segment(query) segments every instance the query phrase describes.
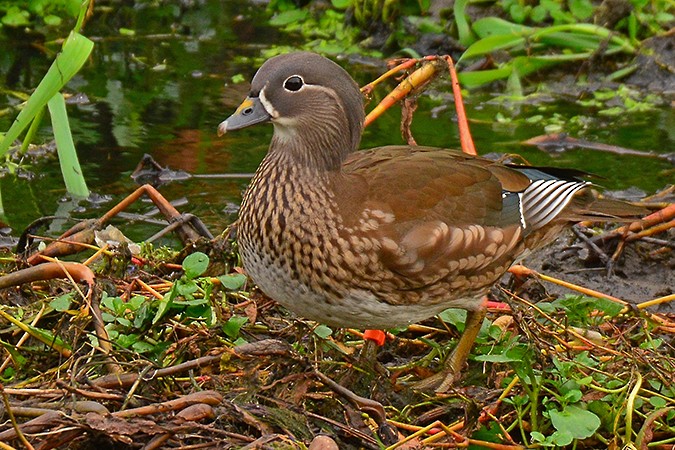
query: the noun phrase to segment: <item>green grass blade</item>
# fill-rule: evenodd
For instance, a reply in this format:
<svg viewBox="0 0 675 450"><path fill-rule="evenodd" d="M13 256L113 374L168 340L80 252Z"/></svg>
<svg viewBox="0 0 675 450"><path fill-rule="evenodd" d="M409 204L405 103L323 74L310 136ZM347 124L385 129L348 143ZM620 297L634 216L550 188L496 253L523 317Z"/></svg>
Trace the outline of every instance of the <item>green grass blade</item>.
<svg viewBox="0 0 675 450"><path fill-rule="evenodd" d="M511 74L512 67L508 66L497 69L467 72L460 72L458 75L458 79L461 86L468 89L476 87L498 80L506 78Z"/></svg>
<svg viewBox="0 0 675 450"><path fill-rule="evenodd" d="M558 58L562 55L549 55L551 56L537 57L520 56L513 59L510 63L518 73L520 77L524 77L532 73L569 60L571 58ZM589 54L585 54L582 58L587 58Z"/></svg>
<svg viewBox="0 0 675 450"><path fill-rule="evenodd" d="M470 0L455 0L453 10L457 29L459 42L463 45L466 46L470 45L475 39L472 33L465 10Z"/></svg>
<svg viewBox="0 0 675 450"><path fill-rule="evenodd" d="M38 113L47 103L80 69L86 61L94 45L92 41L77 33L71 33L63 46L62 51L57 57L45 76L29 99L0 143L0 157L5 155L11 144L30 123Z"/></svg>
<svg viewBox="0 0 675 450"><path fill-rule="evenodd" d="M537 37L539 38L532 37L533 41L537 40L542 43L548 46L565 48L569 48L575 50L597 50L600 46L604 39L598 36L593 35L561 32L557 32L548 34Z"/></svg>
<svg viewBox="0 0 675 450"><path fill-rule="evenodd" d="M572 33L578 36L583 35L590 36L594 36L600 40L608 39L610 46L617 47L629 53L635 53L636 49L627 38L608 29L600 26L583 23L577 23L573 24L566 24L548 27L540 29L531 34L531 38L534 40L540 39L545 36L562 32Z"/></svg>
<svg viewBox="0 0 675 450"><path fill-rule="evenodd" d="M479 38L484 38L493 35L505 35L509 34L516 35L520 35L529 34L535 30L533 28L517 24L495 17L485 17L487 18L480 19L474 22L472 28Z"/></svg>
<svg viewBox="0 0 675 450"><path fill-rule="evenodd" d="M68 192L74 197L85 198L89 196L89 191L83 176L73 141L68 119L64 97L61 93L57 93L48 101L48 106L52 122L52 126L57 148L63 178Z"/></svg>
<svg viewBox="0 0 675 450"><path fill-rule="evenodd" d="M20 149L21 154L25 154L29 146L38 130L43 118L45 109L44 107L39 109L32 121L30 126L25 136Z"/></svg>
<svg viewBox="0 0 675 450"><path fill-rule="evenodd" d="M514 68L511 73L507 79L506 89L506 93L510 96L520 98L523 96L523 91L522 87L521 78L519 71Z"/></svg>
<svg viewBox="0 0 675 450"><path fill-rule="evenodd" d="M470 46L460 57L457 62L458 64L463 60L487 54L499 50L508 49L523 45L525 42L525 38L517 35L509 34L502 35L492 35L479 40Z"/></svg>
<svg viewBox="0 0 675 450"><path fill-rule="evenodd" d="M90 0L83 0L80 5L80 9L75 27L73 29L74 32L79 33L83 27L90 4Z"/></svg>
<svg viewBox="0 0 675 450"><path fill-rule="evenodd" d="M506 79L512 76L513 72L517 72L518 80L532 73L566 61L588 58L590 54L585 52L585 54L563 55L551 55L536 57L519 56L514 58L497 69L469 72L462 72L458 74L459 81L462 86L466 88L473 88L499 80ZM514 78L511 82L515 82Z"/></svg>

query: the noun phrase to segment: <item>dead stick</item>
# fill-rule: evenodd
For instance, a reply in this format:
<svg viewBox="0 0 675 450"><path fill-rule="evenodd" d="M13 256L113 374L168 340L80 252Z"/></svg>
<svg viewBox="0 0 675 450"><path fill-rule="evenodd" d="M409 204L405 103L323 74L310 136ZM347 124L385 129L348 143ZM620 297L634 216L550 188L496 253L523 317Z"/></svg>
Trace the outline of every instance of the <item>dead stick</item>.
<svg viewBox="0 0 675 450"><path fill-rule="evenodd" d="M91 269L81 263L69 262L61 262L59 263L47 263L37 266L19 270L0 277L0 289L32 282L57 278L62 278L69 275L78 281L83 281L93 287L95 277Z"/></svg>
<svg viewBox="0 0 675 450"><path fill-rule="evenodd" d="M175 375L182 372L193 369L209 365L220 360L222 356L220 353L216 355L209 355L174 366L156 370L150 376L153 378ZM131 386L139 378L139 374L133 373L110 374L95 380L91 383L94 387L102 388L125 388Z"/></svg>
<svg viewBox="0 0 675 450"><path fill-rule="evenodd" d="M19 439L25 447L29 450L34 450L34 448L26 438L22 432L18 424L14 415L6 393L4 391L4 386L0 383L0 394L2 397L3 402L5 406L5 410L17 435Z"/></svg>
<svg viewBox="0 0 675 450"><path fill-rule="evenodd" d="M19 428L23 432L31 434L43 432L46 429L51 428L59 423L63 417L62 413L55 411L50 411L40 416L21 424ZM0 442L16 439L18 435L16 429L13 428L0 432Z"/></svg>
<svg viewBox="0 0 675 450"><path fill-rule="evenodd" d="M111 415L123 418L137 416L146 415L175 410L184 408L191 405L196 404L203 403L214 406L218 405L223 401L223 397L218 391L206 391L196 392L173 400L144 406L127 410L114 412Z"/></svg>

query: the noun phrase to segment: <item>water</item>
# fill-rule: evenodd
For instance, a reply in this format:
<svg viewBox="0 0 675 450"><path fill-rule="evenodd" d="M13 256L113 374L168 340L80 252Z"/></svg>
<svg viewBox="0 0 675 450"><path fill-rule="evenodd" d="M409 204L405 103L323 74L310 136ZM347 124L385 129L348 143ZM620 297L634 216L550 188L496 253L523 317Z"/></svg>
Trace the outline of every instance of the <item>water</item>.
<svg viewBox="0 0 675 450"><path fill-rule="evenodd" d="M265 153L273 128L262 125L217 138L216 126L232 112L248 92L248 81L263 59L260 52L280 43L295 45L298 41L264 25L261 8L244 3L207 1L187 10L175 5L146 6L97 13L83 32L97 43L90 61L68 86L69 92L87 95L88 102L71 104L68 110L84 174L92 192L110 197L109 201L97 204L63 202L65 193L55 155L39 158L27 168L32 177L7 175L0 180L7 222L17 234L37 217L63 214L78 217L98 217L137 187L129 176L146 152L163 165L197 175L253 172ZM496 101L493 91L474 91L466 97L467 113L479 153L517 153L533 164L580 168L606 177L598 183L610 189L626 189L634 186L650 194L673 182L672 164L661 160L578 149L554 156L520 143L525 140L545 133L545 122L550 124L552 117L576 137L640 150L666 152L675 151L675 115L668 105L646 112L610 117L598 116L598 108L579 106L571 96L546 96L546 100L525 103ZM170 200L186 197L188 203L179 209L198 215L215 234L232 222L246 179L193 178L164 185L159 189ZM434 86L430 96L422 96L412 130L419 144L458 148L458 138L448 86L442 83ZM13 42L3 41L0 53L1 88L26 91L38 82L54 55L21 52ZM400 143L399 110L395 109L366 129L362 147ZM376 77L376 69L355 65L345 65L362 84ZM136 240L149 236L155 229L127 227L123 230ZM19 102L4 90L0 94L0 111ZM17 110L0 115L0 130L7 130ZM51 139L47 120L38 138ZM120 35L120 27L136 30L136 36ZM52 231L58 232L71 224L59 222ZM542 116L542 122L528 123L524 118ZM151 208L143 203L134 209L140 213ZM232 82L243 76L246 82Z"/></svg>

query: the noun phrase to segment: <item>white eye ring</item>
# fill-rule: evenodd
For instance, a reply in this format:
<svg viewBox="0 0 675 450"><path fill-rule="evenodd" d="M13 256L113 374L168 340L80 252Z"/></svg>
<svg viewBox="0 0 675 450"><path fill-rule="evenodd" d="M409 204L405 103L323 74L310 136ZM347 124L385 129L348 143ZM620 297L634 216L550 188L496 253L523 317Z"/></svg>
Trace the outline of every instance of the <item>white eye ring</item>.
<svg viewBox="0 0 675 450"><path fill-rule="evenodd" d="M305 85L304 80L301 76L297 75L292 75L285 80L283 84L284 89L289 92L296 92L302 89Z"/></svg>

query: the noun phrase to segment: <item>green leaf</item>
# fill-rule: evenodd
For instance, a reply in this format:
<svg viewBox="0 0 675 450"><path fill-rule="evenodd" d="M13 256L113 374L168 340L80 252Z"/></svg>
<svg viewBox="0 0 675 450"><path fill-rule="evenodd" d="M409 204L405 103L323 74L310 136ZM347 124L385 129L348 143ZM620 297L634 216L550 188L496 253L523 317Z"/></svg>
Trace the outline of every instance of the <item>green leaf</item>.
<svg viewBox="0 0 675 450"><path fill-rule="evenodd" d="M137 310L133 320L133 324L135 328L139 329L143 327L151 318L151 312L148 304L146 302Z"/></svg>
<svg viewBox="0 0 675 450"><path fill-rule="evenodd" d="M239 290L246 284L247 278L245 275L237 273L230 273L217 278L226 289L234 291Z"/></svg>
<svg viewBox="0 0 675 450"><path fill-rule="evenodd" d="M622 309L622 305L603 298L599 298L576 295L569 295L553 302L554 305L562 307L567 312L571 319L580 321L582 323L587 323L592 311L597 310L608 316L613 317L620 313Z"/></svg>
<svg viewBox="0 0 675 450"><path fill-rule="evenodd" d="M466 310L455 308L450 308L445 310L438 315L443 321L452 325L460 331L463 331L466 321L467 314Z"/></svg>
<svg viewBox="0 0 675 450"><path fill-rule="evenodd" d="M200 305L191 305L186 308L184 313L185 317L189 318L193 320L198 320L205 324L207 327L211 327L215 325L217 321L217 317L216 314L211 306L208 301L204 301L204 303Z"/></svg>
<svg viewBox="0 0 675 450"><path fill-rule="evenodd" d="M123 315L127 307L126 303L119 297L108 297L106 296L101 303L104 307L112 311L117 315Z"/></svg>
<svg viewBox="0 0 675 450"><path fill-rule="evenodd" d="M562 411L552 410L549 411L550 418L553 425L556 429L562 433L567 433L576 439L585 439L591 437L597 430L600 426L601 422L597 415L589 411L574 405L568 405ZM569 441L567 444L557 443L560 445L568 445Z"/></svg>
<svg viewBox="0 0 675 450"><path fill-rule="evenodd" d="M111 323L116 321L116 316L107 312L101 312L102 320L107 323Z"/></svg>
<svg viewBox="0 0 675 450"><path fill-rule="evenodd" d="M582 392L580 390L576 389L571 389L573 390L569 390L564 396L563 399L567 402L572 403L576 403L581 400L582 396Z"/></svg>
<svg viewBox="0 0 675 450"><path fill-rule="evenodd" d="M575 437L568 431L562 431L558 430L553 433L546 441L549 442L554 446L559 447L564 447L570 445Z"/></svg>
<svg viewBox="0 0 675 450"><path fill-rule="evenodd" d="M55 336L51 331L34 327L35 326L27 325L27 327L30 331L29 332L31 335L47 345L51 348L71 349L70 345L63 341L59 336Z"/></svg>
<svg viewBox="0 0 675 450"><path fill-rule="evenodd" d="M444 32L444 27L436 20L432 18L428 17L413 16L409 16L408 20L415 28L418 32L423 33L439 33L439 34Z"/></svg>
<svg viewBox="0 0 675 450"><path fill-rule="evenodd" d="M12 358L14 363L21 367L26 364L27 359L20 354L16 346L7 342L0 340L0 345L5 348Z"/></svg>
<svg viewBox="0 0 675 450"><path fill-rule="evenodd" d="M520 362L524 361L524 357L527 352L527 346L519 345L511 348L500 354L479 355L474 358L478 361L498 363Z"/></svg>
<svg viewBox="0 0 675 450"><path fill-rule="evenodd" d="M189 300L178 300L174 301L175 306L176 305L183 306L201 306L207 304L208 304L208 300L204 298L192 298Z"/></svg>
<svg viewBox="0 0 675 450"><path fill-rule="evenodd" d="M481 38L493 35L505 35L509 34L516 35L522 35L531 33L534 29L533 28L517 24L495 17L489 17L481 19L474 22L472 28L475 33Z"/></svg>
<svg viewBox="0 0 675 450"><path fill-rule="evenodd" d="M642 349L656 350L657 349L663 344L663 339L659 338L654 338L640 343L639 347Z"/></svg>
<svg viewBox="0 0 675 450"><path fill-rule="evenodd" d="M484 355L479 355L474 358L478 361L497 363L505 363L514 362L518 361L518 358L510 356L506 353L500 353L502 354Z"/></svg>
<svg viewBox="0 0 675 450"><path fill-rule="evenodd" d="M113 310L115 309L114 303L114 299L118 297L109 297L105 291L102 293L102 297L100 302L101 306L108 309Z"/></svg>
<svg viewBox="0 0 675 450"><path fill-rule="evenodd" d="M48 102L48 106L52 122L52 127L54 134L62 175L68 192L74 197L83 199L89 197L89 191L85 181L83 175L74 144L66 110L65 101L62 94L57 92Z"/></svg>
<svg viewBox="0 0 675 450"><path fill-rule="evenodd" d="M517 3L512 5L509 9L509 13L511 17L516 23L520 24L524 22L527 18L531 8L529 5L522 5Z"/></svg>
<svg viewBox="0 0 675 450"><path fill-rule="evenodd" d="M222 327L223 331L226 335L232 339L235 339L239 334L241 328L248 320L248 318L244 316L232 316Z"/></svg>
<svg viewBox="0 0 675 450"><path fill-rule="evenodd" d="M189 299L193 298L193 294L199 290L199 285L193 280L191 279L187 281L183 280L179 280L174 286L176 287L176 293L181 296L185 297Z"/></svg>
<svg viewBox="0 0 675 450"><path fill-rule="evenodd" d="M536 431L532 431L530 434L532 441L536 443L544 443L546 440L545 436L541 433Z"/></svg>
<svg viewBox="0 0 675 450"><path fill-rule="evenodd" d="M567 60L557 58L558 55L553 55L551 56L532 57L522 56L514 58L511 63L520 76L524 77L539 70L541 70Z"/></svg>
<svg viewBox="0 0 675 450"><path fill-rule="evenodd" d="M170 308L172 305L174 300L177 295L177 289L175 282L170 291L166 293L160 301L156 312L153 318L152 323L153 325L159 322L159 321Z"/></svg>
<svg viewBox="0 0 675 450"><path fill-rule="evenodd" d="M521 78L517 70L513 70L507 80L506 90L506 94L515 97L523 97L523 91L522 87Z"/></svg>
<svg viewBox="0 0 675 450"><path fill-rule="evenodd" d="M185 273L185 277L189 279L193 279L201 275L205 272L208 267L209 263L209 259L207 255L201 252L195 252L195 253L188 255L184 260L182 264Z"/></svg>
<svg viewBox="0 0 675 450"><path fill-rule="evenodd" d="M30 16L29 12L21 9L15 6L11 6L6 12L1 20L2 24L7 26L14 27L19 27L26 26L30 25L30 21L28 20Z"/></svg>
<svg viewBox="0 0 675 450"><path fill-rule="evenodd" d="M467 48L467 49L461 56L457 62L459 64L462 60L484 55L500 50L513 48L518 46L522 46L525 42L525 38L521 36L510 34L502 34L498 35L491 35L479 40Z"/></svg>
<svg viewBox="0 0 675 450"><path fill-rule="evenodd" d="M273 26L285 26L290 24L302 22L308 18L309 12L304 9L294 9L282 12L275 15L269 20L269 24Z"/></svg>
<svg viewBox="0 0 675 450"><path fill-rule="evenodd" d="M46 74L25 105L0 143L0 157L4 155L12 144L48 102L80 69L87 60L94 45L92 41L77 33L71 33L63 45L62 52L58 55Z"/></svg>
<svg viewBox="0 0 675 450"><path fill-rule="evenodd" d="M137 352L141 354L145 353L149 353L155 350L155 347L151 344L147 342L143 341L137 341L132 344L132 348Z"/></svg>
<svg viewBox="0 0 675 450"><path fill-rule="evenodd" d="M615 317L620 314L623 309L623 305L605 298L596 298L594 304L595 308L603 312L607 316L611 317Z"/></svg>
<svg viewBox="0 0 675 450"><path fill-rule="evenodd" d="M458 75L458 80L463 87L468 89L490 83L502 79L507 78L510 74L513 68L509 67L501 67L503 68L489 70L468 72L460 72Z"/></svg>
<svg viewBox="0 0 675 450"><path fill-rule="evenodd" d="M547 35L554 35L560 32L567 32L582 35L592 36L598 38L599 42L609 38L609 45L625 52L632 53L636 51L627 38L604 27L585 23L572 23L559 25L537 29L530 37L535 40Z"/></svg>
<svg viewBox="0 0 675 450"><path fill-rule="evenodd" d="M133 345L139 341L139 335L137 334L120 334L115 341L116 343L117 344L124 348L129 348Z"/></svg>
<svg viewBox="0 0 675 450"><path fill-rule="evenodd" d="M53 26L57 26L61 25L62 21L62 20L59 16L53 15L50 14L43 17L43 20L46 25Z"/></svg>
<svg viewBox="0 0 675 450"><path fill-rule="evenodd" d="M533 7L531 13L530 12L530 17L533 22L538 23L543 22L548 16L548 10L540 4Z"/></svg>
<svg viewBox="0 0 675 450"><path fill-rule="evenodd" d="M342 10L346 9L350 6L351 2L351 0L331 0L332 6L336 9Z"/></svg>
<svg viewBox="0 0 675 450"><path fill-rule="evenodd" d="M72 294L65 294L56 298L49 303L50 307L57 311L61 312L69 310L72 302Z"/></svg>
<svg viewBox="0 0 675 450"><path fill-rule="evenodd" d="M315 334L321 338L326 339L332 335L333 331L331 328L325 325L319 325L313 330L314 334Z"/></svg>
<svg viewBox="0 0 675 450"><path fill-rule="evenodd" d="M133 311L137 311L142 306L146 304L146 298L142 296L138 295L136 295L130 299L129 300L126 304L127 308Z"/></svg>
<svg viewBox="0 0 675 450"><path fill-rule="evenodd" d="M598 50L603 40L603 39L598 36L581 33L558 32L554 33L534 34L531 38L533 42L540 42L549 46L565 48L582 51L589 50Z"/></svg>
<svg viewBox="0 0 675 450"><path fill-rule="evenodd" d="M592 3L588 0L569 0L568 5L571 13L578 19L583 21L590 18L593 14L594 8Z"/></svg>
<svg viewBox="0 0 675 450"><path fill-rule="evenodd" d="M649 403L656 408L663 408L667 406L667 402L664 398L655 396L653 396L649 398Z"/></svg>
<svg viewBox="0 0 675 450"><path fill-rule="evenodd" d="M464 46L470 45L475 39L472 33L468 17L466 13L466 7L470 0L455 0L453 8L453 12L455 17L455 22L457 29L459 41Z"/></svg>

